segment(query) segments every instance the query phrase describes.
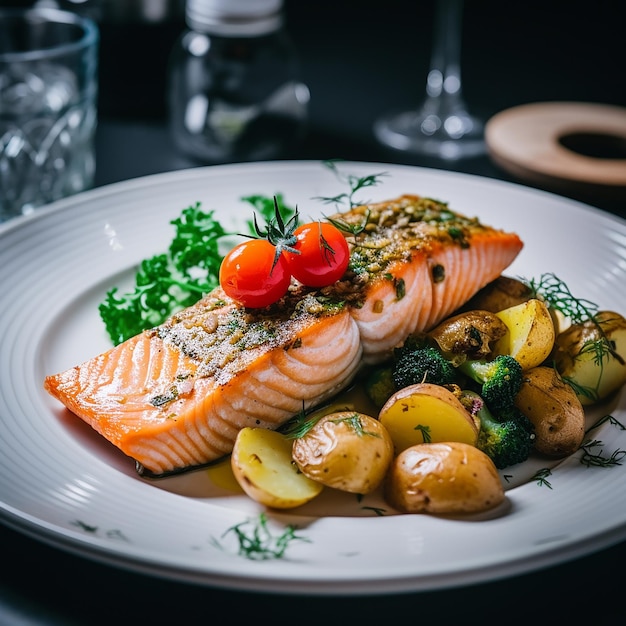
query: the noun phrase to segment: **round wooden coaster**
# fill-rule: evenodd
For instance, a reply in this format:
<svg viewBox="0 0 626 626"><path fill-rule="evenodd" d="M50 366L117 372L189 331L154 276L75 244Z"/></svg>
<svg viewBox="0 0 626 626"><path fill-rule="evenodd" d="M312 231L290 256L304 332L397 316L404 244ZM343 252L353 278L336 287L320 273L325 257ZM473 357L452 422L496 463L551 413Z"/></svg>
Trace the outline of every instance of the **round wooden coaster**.
<svg viewBox="0 0 626 626"><path fill-rule="evenodd" d="M616 196L626 195L626 108L604 104L565 102L547 102L523 105L502 111L488 121L485 128L485 139L489 155L495 163L516 177L554 190Z"/></svg>

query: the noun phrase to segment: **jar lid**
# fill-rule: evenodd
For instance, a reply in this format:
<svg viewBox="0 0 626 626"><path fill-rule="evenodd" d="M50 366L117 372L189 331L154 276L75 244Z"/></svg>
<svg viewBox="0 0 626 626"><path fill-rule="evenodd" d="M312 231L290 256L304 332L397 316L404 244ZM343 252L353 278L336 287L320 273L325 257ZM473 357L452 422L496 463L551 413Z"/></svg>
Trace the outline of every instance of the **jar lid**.
<svg viewBox="0 0 626 626"><path fill-rule="evenodd" d="M282 14L283 0L187 0L186 7L186 19L190 28L203 32L226 36L257 36L274 32L282 26Z"/></svg>

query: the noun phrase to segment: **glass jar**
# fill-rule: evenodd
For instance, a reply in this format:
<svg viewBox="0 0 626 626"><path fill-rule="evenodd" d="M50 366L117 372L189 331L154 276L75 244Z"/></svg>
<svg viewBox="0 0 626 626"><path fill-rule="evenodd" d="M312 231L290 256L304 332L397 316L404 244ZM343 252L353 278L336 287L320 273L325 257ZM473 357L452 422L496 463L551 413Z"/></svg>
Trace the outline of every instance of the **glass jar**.
<svg viewBox="0 0 626 626"><path fill-rule="evenodd" d="M283 0L187 0L186 21L188 28L181 36L171 54L168 76L168 100L171 132L175 146L183 153L205 163L219 163L274 159L288 156L305 134L308 115L309 89L299 79L299 66L294 47L283 26Z"/></svg>

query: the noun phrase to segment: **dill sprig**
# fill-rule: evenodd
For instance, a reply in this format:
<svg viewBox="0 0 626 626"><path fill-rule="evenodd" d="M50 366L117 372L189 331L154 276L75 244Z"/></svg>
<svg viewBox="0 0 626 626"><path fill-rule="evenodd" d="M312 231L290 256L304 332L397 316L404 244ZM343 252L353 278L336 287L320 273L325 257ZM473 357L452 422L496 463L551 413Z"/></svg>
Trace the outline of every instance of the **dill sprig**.
<svg viewBox="0 0 626 626"><path fill-rule="evenodd" d="M363 423L360 416L358 412L355 412L347 416L330 420L334 424L346 423L359 437L369 435L369 436L380 437L378 433L367 431L363 428Z"/></svg>
<svg viewBox="0 0 626 626"><path fill-rule="evenodd" d="M334 406L331 413L316 409L312 414L307 414L304 408L295 416L279 429L282 434L291 439L298 439L304 437L322 418L335 413L348 412L352 412L348 415L332 419L331 422L336 424L345 423L359 436L369 436L380 437L378 433L365 430L360 415L350 407L346 406L342 408Z"/></svg>
<svg viewBox="0 0 626 626"><path fill-rule="evenodd" d="M369 220L370 212L368 208L363 219L359 224L351 224L342 219L331 218L331 217L324 215L325 219L341 231L354 236L355 240L358 236L364 232Z"/></svg>
<svg viewBox="0 0 626 626"><path fill-rule="evenodd" d="M543 273L538 280L532 279L529 281L525 281L534 294L544 299L548 306L560 312L574 323L577 324L593 319L598 310L598 305L588 300L574 297L566 283L553 273Z"/></svg>
<svg viewBox="0 0 626 626"><path fill-rule="evenodd" d="M581 446L583 453L579 461L588 467L594 466L597 467L610 467L622 464L622 460L626 455L626 450L618 449L614 450L608 457L599 452L594 450L594 448L600 448L604 445L602 441L595 439L587 439ZM610 414L606 414L599 419L586 430L585 435L605 424L608 423L622 431L626 430L626 426Z"/></svg>
<svg viewBox="0 0 626 626"><path fill-rule="evenodd" d="M610 414L606 414L589 427L586 431L586 434L593 430L597 428L607 422L612 425L623 431L626 430L626 426Z"/></svg>
<svg viewBox="0 0 626 626"><path fill-rule="evenodd" d="M609 323L614 320L605 317L602 313L598 313L591 320L598 333L600 338L598 340L585 342L580 351L581 355L590 352L595 353L594 360L597 365L601 366L605 358L611 357L615 359L623 366L626 362L624 357L615 350L615 342L608 338L602 324Z"/></svg>
<svg viewBox="0 0 626 626"><path fill-rule="evenodd" d="M238 541L238 554L252 560L265 560L282 558L292 541L296 540L307 541L311 540L296 534L296 527L292 525L287 525L281 534L273 535L268 526L268 522L266 514L262 513L255 519L248 519L227 529L223 534L222 538L230 533L234 533ZM220 542L214 539L213 544L222 549Z"/></svg>
<svg viewBox="0 0 626 626"><path fill-rule="evenodd" d="M323 415L322 413L312 416L308 414L303 406L300 412L291 419L279 429L282 434L291 439L298 439L304 436L310 431Z"/></svg>
<svg viewBox="0 0 626 626"><path fill-rule="evenodd" d="M604 444L599 440L591 440L584 443L581 447L583 454L580 459L580 462L587 467L595 466L596 467L610 467L618 465L622 465L622 461L626 454L626 450L616 449L608 456L603 455L601 451L596 451L595 448L602 448Z"/></svg>
<svg viewBox="0 0 626 626"><path fill-rule="evenodd" d="M553 273L543 273L538 280L532 279L528 281L523 280L537 297L542 298L550 308L560 312L574 324L580 324L591 323L596 330L598 338L584 342L579 354L593 353L596 364L601 367L606 358L612 357L624 364L624 358L616 352L614 344L606 335L599 314L599 308L597 304L589 300L575 297L565 282ZM593 395L590 390L577 386L574 380L565 379L579 394L591 396L593 400Z"/></svg>
<svg viewBox="0 0 626 626"><path fill-rule="evenodd" d="M544 468L539 470L535 473L531 479L532 480L536 481L539 486L546 486L552 490L552 484L546 479L553 474L549 468Z"/></svg>
<svg viewBox="0 0 626 626"><path fill-rule="evenodd" d="M364 506L363 505L362 510L371 511L376 515L380 517L384 516L386 512L386 509L379 507L368 506Z"/></svg>
<svg viewBox="0 0 626 626"><path fill-rule="evenodd" d="M314 409L313 412L307 413L303 405L303 407L300 412L291 419L279 429L282 434L291 439L298 439L304 437L316 424L322 418L330 414L330 411L326 412L319 409ZM342 422L348 422L359 435L366 434L372 435L375 434L363 430L362 423L357 412L347 417L340 418L331 421L337 423ZM332 413L345 411L346 412L354 410L349 406L341 407L333 406Z"/></svg>
<svg viewBox="0 0 626 626"><path fill-rule="evenodd" d="M322 161L322 164L333 172L340 182L347 184L351 188L349 192L342 193L332 197L326 197L320 196L313 198L319 200L326 204L345 205L350 209L356 206L368 204L371 200L357 200L355 197L358 192L362 190L379 184L380 178L388 174L384 172L359 177L351 174L344 174L338 169L337 164L342 159L329 159Z"/></svg>

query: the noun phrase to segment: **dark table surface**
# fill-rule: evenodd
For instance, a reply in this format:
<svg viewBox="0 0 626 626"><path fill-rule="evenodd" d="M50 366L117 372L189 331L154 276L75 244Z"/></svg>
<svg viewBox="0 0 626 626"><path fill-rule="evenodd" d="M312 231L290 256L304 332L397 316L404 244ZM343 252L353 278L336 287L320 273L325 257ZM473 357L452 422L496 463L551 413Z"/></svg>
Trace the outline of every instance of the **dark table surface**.
<svg viewBox="0 0 626 626"><path fill-rule="evenodd" d="M626 541L547 568L490 582L426 592L360 597L313 597L242 592L197 586L128 571L73 555L3 526L0 531L0 625L149 624L209 623L215 620L291 623L379 623L400 617L424 624L433 619L447 625L461 619L496 622L515 618L540 623L570 620L604 623L625 615L623 569L626 558ZM493 164L487 156L454 162L433 162L392 152L377 144L370 129L375 118L391 109L413 107L422 99L429 58L433 3L395 0L354 2L321 0L313 4L287 0L287 24L300 52L304 77L311 90L311 119L307 138L288 159L338 158L429 166L521 183ZM622 1L503 3L493 0L465 4L463 75L465 99L473 113L485 119L506 108L535 101L594 102L626 106L626 47L623 36L624 14ZM141 176L201 165L176 153L167 131L164 86L166 56L183 24L175 18L164 24L102 22L100 120L97 139L97 187ZM564 194L625 217L626 213L622 200L574 195Z"/></svg>

